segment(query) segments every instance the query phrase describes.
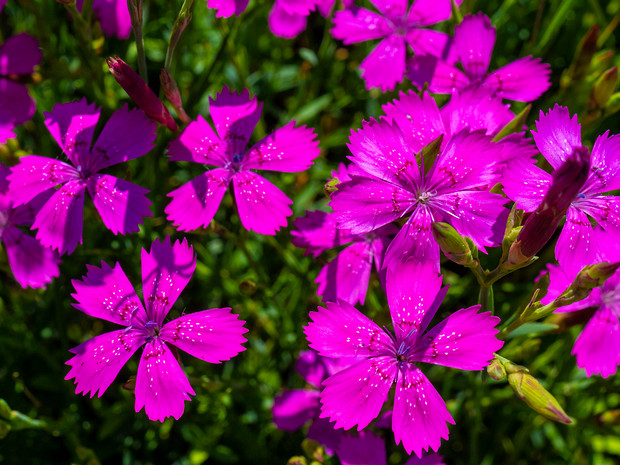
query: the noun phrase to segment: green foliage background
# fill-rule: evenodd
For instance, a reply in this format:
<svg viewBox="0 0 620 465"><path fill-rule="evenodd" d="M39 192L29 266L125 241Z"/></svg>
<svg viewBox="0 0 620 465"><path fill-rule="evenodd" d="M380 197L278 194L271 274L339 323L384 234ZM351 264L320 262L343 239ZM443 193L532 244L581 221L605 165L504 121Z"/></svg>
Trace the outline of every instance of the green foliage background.
<svg viewBox="0 0 620 465"><path fill-rule="evenodd" d="M228 194L215 218L228 232L201 230L186 234L178 233L165 219L166 193L202 172L200 166L166 161L166 146L173 136L166 128L158 128L157 147L146 156L115 167L108 171L150 189L153 215L138 234L117 237L105 229L88 199L85 210L84 244L63 260L60 276L44 290L23 290L13 279L3 251L0 257L0 396L21 417L0 408L0 462L26 464L74 463L79 464L284 464L292 455L302 455L303 431L291 434L277 430L271 419L272 398L284 388L301 388L304 382L293 370L298 351L307 348L302 328L319 302L313 280L326 259L314 260L291 245L290 227L269 238L243 230ZM272 2L255 0L240 18L216 19L203 0L195 0L192 21L178 44L171 74L178 82L190 118L208 114L208 99L226 85L239 91L246 87L264 103L263 115L251 142L293 119L316 129L323 152L308 173L274 174L269 178L294 200L295 217L308 209L327 208L322 186L333 168L346 159L349 130L361 127L361 120L379 116L381 105L398 95L366 90L357 67L377 41L346 47L330 36L331 22L313 13L306 31L292 41L272 36L265 21ZM183 355L184 367L197 394L179 421L150 422L143 412L134 413L134 395L121 387L137 370L138 359L135 355L101 399L75 395L73 381L64 381L70 348L91 337L113 329L113 325L86 316L72 307L72 279L81 279L88 264L120 262L132 282L140 289L140 249L167 235L188 238L198 256L197 270L170 315L229 305L248 323L248 349L229 362L217 366ZM543 419L515 397L507 383L484 379L482 375L426 365L424 370L443 397L456 421L440 450L448 464L583 464L610 465L620 463L620 381L618 376L585 378L570 352L580 326L562 334L519 336L508 342L501 354L526 366L554 394L577 425L569 427ZM462 13L482 11L490 16L498 36L491 63L492 70L529 53L551 64L553 86L534 106L527 123L531 129L539 111L560 103L584 119L591 87L601 72L620 62L615 55L620 1L576 0L464 0ZM48 0L10 0L0 16L1 38L25 31L39 39L44 58L29 88L37 103L36 117L18 130L18 138L0 148L0 161L13 165L26 153L60 158L61 151L43 125L43 111L51 111L54 104L85 98L103 108L102 123L125 102L134 105L108 72L105 57L118 55L137 69L135 41L104 38L95 23L89 37L80 34L76 23L61 4ZM150 86L158 91L158 78L174 19L181 6L181 0L146 0L144 30ZM534 278L554 254L548 247L537 264L510 276L495 286L496 314L505 319L525 303ZM451 287L437 319L477 301L477 284L465 269L446 262L444 279ZM567 75L582 36L596 23L602 33L598 53L584 76L572 82ZM364 311L382 324L390 324L384 294L374 277ZM602 131L620 132L619 117L599 112L583 132L589 146ZM403 464L406 455L386 430L389 464ZM491 267L499 258L493 251L488 260ZM451 31L455 23L443 23L442 30ZM396 90L409 89L407 81ZM525 105L513 104L516 113Z"/></svg>

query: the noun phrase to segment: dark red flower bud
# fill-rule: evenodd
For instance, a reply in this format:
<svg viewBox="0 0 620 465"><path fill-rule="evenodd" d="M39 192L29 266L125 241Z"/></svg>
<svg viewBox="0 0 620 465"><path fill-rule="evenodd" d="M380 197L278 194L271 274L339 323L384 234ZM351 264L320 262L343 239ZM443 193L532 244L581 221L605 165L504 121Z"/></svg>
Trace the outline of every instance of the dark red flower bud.
<svg viewBox="0 0 620 465"><path fill-rule="evenodd" d="M150 119L159 124L166 126L172 131L177 131L177 125L167 109L161 101L136 72L118 57L111 57L106 60L110 71L116 80L131 98L144 112Z"/></svg>

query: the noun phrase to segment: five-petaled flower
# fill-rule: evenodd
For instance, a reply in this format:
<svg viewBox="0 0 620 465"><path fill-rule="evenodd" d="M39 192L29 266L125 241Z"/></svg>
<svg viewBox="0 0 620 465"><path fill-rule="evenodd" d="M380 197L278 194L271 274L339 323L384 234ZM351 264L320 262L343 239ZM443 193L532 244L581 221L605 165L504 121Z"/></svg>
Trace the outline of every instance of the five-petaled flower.
<svg viewBox="0 0 620 465"><path fill-rule="evenodd" d="M72 367L65 379L75 379L77 393L101 396L115 378L123 366L137 349L144 346L137 372L135 391L135 410L140 411L143 406L149 419L162 421L170 415L177 419L183 414L185 400L190 400L189 394L196 395L168 343L206 362L217 363L230 359L245 349L241 344L247 340L242 335L248 330L243 327L244 322L228 308L211 309L185 315L167 322L163 321L193 274L196 262L192 247L185 241L172 244L167 236L163 243L156 239L149 252L142 248L142 278L145 307L141 302L118 262L113 268L102 262L101 268L90 266L82 280L72 280L77 293L72 295L77 301L75 307L86 314L120 324L126 328L97 336L70 350L76 355L66 363Z"/></svg>
<svg viewBox="0 0 620 465"><path fill-rule="evenodd" d="M286 172L297 172L307 169L320 152L313 130L304 126L294 128L294 121L268 135L246 151L247 144L260 115L262 108L255 97L251 100L247 88L240 94L232 93L225 86L223 91L210 101L210 112L218 135L200 115L196 121L189 124L180 137L171 143L168 149L171 161L187 161L219 167L204 173L167 195L173 198L165 210L169 219L181 230L186 231L208 226L213 218L230 183L233 184L236 203L243 226L258 233L273 235L281 227L286 225L287 219L292 213L289 207L292 201L265 178L254 173L250 169L259 169Z"/></svg>
<svg viewBox="0 0 620 465"><path fill-rule="evenodd" d="M447 422L454 422L442 398L418 367L418 362L425 362L467 370L481 370L504 344L495 337L499 317L490 316L490 312L478 313L479 305L459 310L425 333L447 289L441 290L441 277L435 273L432 265L422 266L400 266L388 272L387 294L395 335L389 333L346 302L328 303L326 307L310 313L312 322L304 329L310 346L323 356L340 358L355 357L360 361L332 376L323 382L325 387L321 394L322 416L336 422L336 427L349 429L356 425L360 432L380 413L392 384L397 383L392 421L392 427L397 445L401 441L406 451L421 456L422 449L438 449L441 439L448 436Z"/></svg>

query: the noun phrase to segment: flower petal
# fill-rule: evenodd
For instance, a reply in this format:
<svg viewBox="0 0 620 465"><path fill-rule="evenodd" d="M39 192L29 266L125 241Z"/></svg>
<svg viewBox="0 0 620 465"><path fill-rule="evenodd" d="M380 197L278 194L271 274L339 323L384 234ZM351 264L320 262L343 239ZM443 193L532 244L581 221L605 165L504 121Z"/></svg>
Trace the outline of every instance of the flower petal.
<svg viewBox="0 0 620 465"><path fill-rule="evenodd" d="M620 360L620 323L617 316L612 309L603 304L596 312L587 324L577 339L571 353L576 356L577 366L585 370L587 376L600 375L605 378L616 373Z"/></svg>
<svg viewBox="0 0 620 465"><path fill-rule="evenodd" d="M415 0L411 6L406 20L410 23L412 22L419 26L426 26L447 20L452 16L452 6L450 1L446 0ZM460 4L462 0L456 0L456 5Z"/></svg>
<svg viewBox="0 0 620 465"><path fill-rule="evenodd" d="M275 2L269 14L268 19L269 28L275 36L287 39L291 39L295 37L305 29L307 24L307 17L309 11L304 14L302 13L290 13L284 8L282 6L280 2Z"/></svg>
<svg viewBox="0 0 620 465"><path fill-rule="evenodd" d="M499 69L493 72L484 79L483 85L494 90L500 96L505 99L528 102L538 99L551 85L550 78L551 70L549 65L541 62L540 58L534 58L528 56L510 63Z"/></svg>
<svg viewBox="0 0 620 465"><path fill-rule="evenodd" d="M540 205L551 184L552 179L551 175L534 164L531 160L525 159L516 159L511 162L511 170L504 172L502 179L503 191L509 198L517 203L518 208L525 210L527 212L534 212Z"/></svg>
<svg viewBox="0 0 620 465"><path fill-rule="evenodd" d="M184 130L180 136L170 143L168 150L170 157L170 161L186 161L222 167L226 165L230 160L229 156L226 151L226 145L220 140L211 127L200 114L196 121L192 121Z"/></svg>
<svg viewBox="0 0 620 465"><path fill-rule="evenodd" d="M0 46L0 75L7 76L12 74L17 75L25 75L30 74L34 71L34 67L40 63L42 58L42 54L37 40L29 34L22 33L7 38Z"/></svg>
<svg viewBox="0 0 620 465"><path fill-rule="evenodd" d="M244 326L245 322L239 319L237 314L232 313L230 308L215 308L184 315L165 324L160 332L160 337L164 340L193 356L210 363L220 363L233 357L245 349L241 344L247 341L242 335L248 331Z"/></svg>
<svg viewBox="0 0 620 465"><path fill-rule="evenodd" d="M360 68L362 71L361 77L365 80L367 89L378 87L383 92L394 89L395 85L403 80L405 68L406 48L405 42L403 38L398 36L389 36L382 40L360 64Z"/></svg>
<svg viewBox="0 0 620 465"><path fill-rule="evenodd" d="M120 39L124 39L128 38L132 29L131 20L127 4L121 0L94 0L93 5L93 11L100 22L102 29L106 36L115 36Z"/></svg>
<svg viewBox="0 0 620 465"><path fill-rule="evenodd" d="M135 394L135 411L139 412L144 406L146 414L150 420L163 422L169 416L179 419L184 410L184 401L192 400L189 396L195 394L185 374L168 346L157 337L146 344L140 360L136 379Z"/></svg>
<svg viewBox="0 0 620 465"><path fill-rule="evenodd" d="M556 258L561 266L568 275L575 276L586 265L591 264L595 261L598 251L598 247L591 224L586 215L581 211L576 208L571 206L567 211L565 223L556 244L555 251Z"/></svg>
<svg viewBox="0 0 620 465"><path fill-rule="evenodd" d="M323 297L323 301L334 301L341 299L353 305L359 302L363 305L367 291L373 262L373 251L370 243L364 242L357 242L343 250L326 265L322 268L315 281L318 285L317 294Z"/></svg>
<svg viewBox="0 0 620 465"><path fill-rule="evenodd" d="M541 110L539 115L539 119L536 123L537 131L532 131L532 135L538 148L542 154L555 170L559 168L573 152L575 147L581 147L581 126L578 122L576 113L571 119L568 108L557 105L546 114Z"/></svg>
<svg viewBox="0 0 620 465"><path fill-rule="evenodd" d="M143 222L144 217L152 216L150 209L151 202L145 195L150 191L132 183L109 175L96 174L89 177L86 183L94 204L106 227L116 234L125 234L139 231L139 227Z"/></svg>
<svg viewBox="0 0 620 465"><path fill-rule="evenodd" d="M95 128L100 115L100 110L93 104L88 104L84 97L81 101L55 105L51 113L44 112L46 126L58 144L76 168L84 165L88 166L90 159L90 149Z"/></svg>
<svg viewBox="0 0 620 465"><path fill-rule="evenodd" d="M95 172L109 166L143 156L154 147L157 125L148 119L144 113L138 109L128 110L126 103L122 108L114 112L104 127L95 144L91 153L90 169Z"/></svg>
<svg viewBox="0 0 620 465"><path fill-rule="evenodd" d="M369 431L363 431L356 435L344 434L337 448L337 455L342 465L387 465L385 441L379 436Z"/></svg>
<svg viewBox="0 0 620 465"><path fill-rule="evenodd" d="M257 143L245 154L242 165L244 169L258 169L285 172L296 172L308 169L320 152L314 131L306 126L294 127L296 122L292 121L283 127L278 129Z"/></svg>
<svg viewBox="0 0 620 465"><path fill-rule="evenodd" d="M229 17L233 15L238 16L243 12L244 12L247 7L249 0L207 0L207 7L212 8L217 10L216 15L217 18L222 17Z"/></svg>
<svg viewBox="0 0 620 465"><path fill-rule="evenodd" d="M398 266L388 271L387 280L387 297L391 316L397 340L403 340L413 332L418 337L422 334L433 317L445 293L440 293L442 278L431 263L413 265L409 264Z"/></svg>
<svg viewBox="0 0 620 465"><path fill-rule="evenodd" d="M444 401L425 375L414 365L410 364L404 369L399 371L396 388L395 400L392 421L392 427L397 445L401 442L408 454L414 452L418 457L422 457L422 450L428 451L430 447L437 452L442 439L448 439L447 422L455 423L447 409Z"/></svg>
<svg viewBox="0 0 620 465"><path fill-rule="evenodd" d="M620 189L620 135L614 135L609 138L609 130L596 139L591 155L591 168L589 177L582 189L582 193L600 193Z"/></svg>
<svg viewBox="0 0 620 465"><path fill-rule="evenodd" d="M340 184L337 191L333 195L330 204L334 210L334 214L339 226L354 234L360 234L372 231L402 217L408 213L416 201L413 193L399 186L376 178L362 177L355 177L352 181Z"/></svg>
<svg viewBox="0 0 620 465"><path fill-rule="evenodd" d="M106 263L102 261L101 268L95 266L87 265L87 274L80 280L71 280L76 292L72 296L77 302L74 307L88 315L125 326L129 326L134 318L143 324L147 322L147 317L143 305L118 262L113 268Z"/></svg>
<svg viewBox="0 0 620 465"><path fill-rule="evenodd" d="M376 356L393 346L392 340L387 333L371 320L350 304L344 301L340 301L337 303L327 302L325 307L318 307L318 312L310 312L311 321L304 329L310 347L318 352L320 356L333 357L351 357Z"/></svg>
<svg viewBox="0 0 620 465"><path fill-rule="evenodd" d="M410 261L414 264L432 264L437 272L439 271L439 247L433 237L431 230L431 224L434 220L431 212L425 207L421 207L415 209L407 222L406 222L387 248L383 264L384 267L392 268L396 266Z"/></svg>
<svg viewBox="0 0 620 465"><path fill-rule="evenodd" d="M86 185L81 181L69 181L56 191L38 213L31 229L38 229L36 237L44 246L58 250L59 254L72 253L78 243L82 244L83 216L84 192Z"/></svg>
<svg viewBox="0 0 620 465"><path fill-rule="evenodd" d="M333 19L334 26L331 31L334 38L343 40L345 45L361 42L384 37L390 35L392 31L387 19L379 14L364 8L358 8L354 11L347 9L336 12Z"/></svg>
<svg viewBox="0 0 620 465"><path fill-rule="evenodd" d="M397 372L396 363L392 357L386 356L381 356L366 360L341 371L324 381L325 387L321 393L321 418L328 418L335 423L336 428L349 429L357 425L358 432L364 429L373 419L377 417L386 399Z"/></svg>
<svg viewBox="0 0 620 465"><path fill-rule="evenodd" d="M79 179L79 173L72 166L60 161L45 157L34 155L29 155L21 158L19 164L11 167L11 173L8 177L10 184L9 195L15 206L28 203L38 195L53 188L58 185L67 181Z"/></svg>
<svg viewBox="0 0 620 465"><path fill-rule="evenodd" d="M316 351L312 350L306 350L300 352L295 365L295 369L304 380L308 383L319 389L323 380L328 376L326 364L332 359L326 359L318 355Z"/></svg>
<svg viewBox="0 0 620 465"><path fill-rule="evenodd" d="M165 317L191 278L196 265L196 260L192 248L184 238L182 242L177 241L171 246L170 237L166 236L162 243L157 238L152 244L149 253L143 248L141 253L142 271L143 292L148 318L161 327Z"/></svg>
<svg viewBox="0 0 620 465"><path fill-rule="evenodd" d="M33 288L43 288L56 277L60 276L58 266L60 262L58 254L48 248L42 246L40 242L15 227L6 227L1 235L10 267L17 282L24 288L29 286Z"/></svg>
<svg viewBox="0 0 620 465"><path fill-rule="evenodd" d="M320 392L315 390L301 389L299 390L285 390L274 398L274 402L272 408L273 420L279 430L294 431L302 427L308 421L319 416L319 398Z"/></svg>
<svg viewBox="0 0 620 465"><path fill-rule="evenodd" d="M334 214L316 210L318 211L307 211L305 217L297 217L293 222L294 229L291 232L292 237L291 241L294 246L306 249L305 255L312 254L315 258L328 249L337 247L352 241L354 236L343 229L338 229Z"/></svg>
<svg viewBox="0 0 620 465"><path fill-rule="evenodd" d="M123 329L95 336L69 351L75 354L66 364L72 366L69 372L65 377L66 381L75 377L76 393L85 395L89 393L91 398L96 394L100 397L114 380L121 369L137 349L145 343L146 338L144 334L138 331L127 331Z"/></svg>
<svg viewBox="0 0 620 465"><path fill-rule="evenodd" d="M23 84L0 77L0 107L8 113L10 121L16 124L21 124L33 117L36 109L35 101L30 96L28 92L28 88Z"/></svg>
<svg viewBox="0 0 620 465"><path fill-rule="evenodd" d="M241 221L245 228L260 234L273 235L282 227L287 225L287 217L291 215L292 211L289 207L292 202L282 191L264 178L250 171L244 170L236 173L232 179L235 197Z"/></svg>
<svg viewBox="0 0 620 465"><path fill-rule="evenodd" d="M407 31L405 39L409 46L414 50L415 54L436 56L442 59L447 59L452 65L453 61L448 55L452 41L451 36L443 32L427 29L411 28Z"/></svg>
<svg viewBox="0 0 620 465"><path fill-rule="evenodd" d="M244 152L250 137L260 117L262 109L262 103L258 103L256 97L250 99L249 93L248 89L244 89L242 93L238 94L229 90L228 87L224 87L220 93L216 95L215 99L209 98L210 106L210 111L217 133L226 146L225 150L230 160L236 155L241 156Z"/></svg>
<svg viewBox="0 0 620 465"><path fill-rule="evenodd" d="M466 370L479 370L487 366L493 357L493 353L497 351L503 346L503 342L494 337L499 332L495 327L500 321L499 317L491 316L491 312L478 313L481 306L477 305L468 308L459 310L443 320L417 341L414 350L411 354L412 360L419 361Z"/></svg>
<svg viewBox="0 0 620 465"><path fill-rule="evenodd" d="M406 65L406 76L419 90L424 89L428 82L428 91L441 94L450 94L458 90L466 88L470 83L470 79L461 71L457 68L432 55L417 54L408 59Z"/></svg>
<svg viewBox="0 0 620 465"><path fill-rule="evenodd" d="M416 153L420 151L426 143L410 124L404 124L402 131L398 122L380 121L372 120L368 122L364 122L362 128L356 132L351 130L350 141L348 147L353 155L350 159L363 171L382 180L398 185L409 190L414 190L421 182L420 171L416 157ZM409 108L404 108L395 101L393 106L388 109L390 116L398 112L399 121L418 116L404 113Z"/></svg>
<svg viewBox="0 0 620 465"><path fill-rule="evenodd" d="M467 15L460 24L455 27L454 40L454 46L465 71L469 78L473 80L483 77L488 68L496 37L495 29L487 16L480 12L475 15Z"/></svg>
<svg viewBox="0 0 620 465"><path fill-rule="evenodd" d="M190 231L202 227L207 227L215 215L229 184L229 170L217 168L202 174L168 194L172 199L165 209L169 221L173 222L177 229L184 231Z"/></svg>

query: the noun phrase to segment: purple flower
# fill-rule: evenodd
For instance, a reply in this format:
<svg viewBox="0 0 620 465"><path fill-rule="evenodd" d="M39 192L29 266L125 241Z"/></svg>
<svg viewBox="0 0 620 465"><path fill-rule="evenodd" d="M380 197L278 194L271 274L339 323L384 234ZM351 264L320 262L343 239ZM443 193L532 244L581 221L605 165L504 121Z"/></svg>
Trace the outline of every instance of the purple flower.
<svg viewBox="0 0 620 465"><path fill-rule="evenodd" d="M342 465L387 465L385 441L380 436L368 431L363 431L358 434L345 434L340 441L337 453ZM442 457L435 453L424 454L421 458L413 456L408 459L405 465L445 465Z"/></svg>
<svg viewBox="0 0 620 465"><path fill-rule="evenodd" d="M30 226L33 221L35 212L47 198L45 193L31 200L28 204L15 207L10 197L8 178L10 171L4 164L0 163L0 239L6 251L9 265L17 282L23 287L42 288L59 274L58 265L60 261L57 254L52 250L41 245L39 241L23 232L18 226Z"/></svg>
<svg viewBox="0 0 620 465"><path fill-rule="evenodd" d="M450 93L470 87L486 87L506 99L528 102L537 99L550 87L550 66L539 59L530 56L519 59L491 73L487 73L496 36L495 30L488 17L481 13L474 15L467 15L455 29L451 55L462 63L463 72L452 64L441 60L438 54L416 55L407 62L407 76L420 90L427 82L432 93Z"/></svg>
<svg viewBox="0 0 620 465"><path fill-rule="evenodd" d="M320 410L319 396L321 382L329 376L336 373L349 364L347 360L343 365L339 360L322 358L315 351L309 350L300 353L295 366L296 370L312 388L308 389L285 390L275 398L272 410L274 422L279 430L294 431L300 428L308 421L312 421L308 431L307 437L318 441L329 449L329 453L333 453L338 444L343 432L334 429L334 425L325 419L319 418Z"/></svg>
<svg viewBox="0 0 620 465"><path fill-rule="evenodd" d="M294 222L295 230L291 232L293 246L307 248L306 254L311 253L316 257L321 254L324 250L346 244L353 243L341 251L322 268L315 281L318 285L317 293L326 301L344 300L353 305L359 302L364 303L373 263L373 261L383 286L385 282L385 271L382 264L386 249L392 238L399 229L390 224L368 233L360 234L353 234L342 229L338 229L334 214L320 211L308 211L305 217L299 217Z"/></svg>
<svg viewBox="0 0 620 465"><path fill-rule="evenodd" d="M186 315L164 323L166 316L193 274L196 264L192 248L186 241L171 243L168 236L163 243L156 239L149 252L142 248L142 279L145 308L142 304L118 262L113 268L103 262L100 268L88 265L88 272L81 280L72 280L76 293L72 295L77 300L76 308L89 315L119 324L126 328L97 336L70 350L76 355L67 362L71 368L65 379L75 378L76 393L90 394L91 399L96 393L100 397L114 380L120 370L138 348L144 346L137 373L135 391L135 411L140 411L143 406L149 419L162 421L170 415L177 419L183 414L185 400L190 400L189 394L195 395L177 360L176 350L169 348L170 344L208 363L218 363L228 360L245 349L241 344L247 340L241 335L248 331L230 308L209 309Z"/></svg>
<svg viewBox="0 0 620 465"><path fill-rule="evenodd" d="M576 356L576 363L578 367L584 369L587 376L598 375L605 377L615 374L620 364L620 272L619 270L599 287L594 289L587 298L556 310L557 313L578 311L591 307L596 307L596 311L585 326L575 342L571 353ZM559 266L548 265L550 280L548 292L541 302L545 304L549 303L571 285L576 273L568 273Z"/></svg>
<svg viewBox="0 0 620 465"><path fill-rule="evenodd" d="M132 29L132 25L127 3L127 0L93 0L92 9L95 16L100 22L101 28L106 36L115 36L120 39L124 39L128 38ZM84 0L76 0L76 6L81 13L81 11Z"/></svg>
<svg viewBox="0 0 620 465"><path fill-rule="evenodd" d="M408 10L408 0L370 0L378 10L379 14L364 8L357 8L337 11L334 17L334 27L331 34L336 38L343 40L346 45L380 38L382 40L360 65L367 88L378 87L383 91L390 90L403 80L405 69L405 62L408 44L416 54L445 55L451 38L445 33L423 28L448 19L451 14L451 2L447 0L415 0Z"/></svg>
<svg viewBox="0 0 620 465"><path fill-rule="evenodd" d="M249 0L207 0L207 8L217 9L216 17L229 17L233 15L239 16L247 7Z"/></svg>
<svg viewBox="0 0 620 465"><path fill-rule="evenodd" d="M15 76L32 74L34 67L40 63L42 55L38 45L38 41L28 34L23 33L8 38L0 47L0 144L5 143L7 139L15 137L13 130L14 126L21 124L32 118L35 112L35 101L29 96L27 86L13 80Z"/></svg>
<svg viewBox="0 0 620 465"><path fill-rule="evenodd" d="M297 172L307 169L320 152L313 130L304 126L294 128L294 121L273 132L246 151L247 143L260 116L262 105L258 103L256 97L251 100L247 89L241 94L232 93L225 87L215 100L210 98L210 112L218 135L202 117L188 125L179 138L171 143L168 150L172 161L188 161L219 167L208 171L168 194L172 199L165 210L169 219L181 230L187 231L208 226L214 216L228 186L232 182L237 206L242 224L247 229L262 234L273 234L288 222L286 218L292 214L289 205L293 202L265 178L254 173L250 169L260 169L287 172Z"/></svg>
<svg viewBox="0 0 620 465"><path fill-rule="evenodd" d="M98 173L104 168L144 155L153 147L156 126L139 110L128 111L126 104L111 116L91 150L92 139L101 111L83 99L78 102L55 105L51 113L46 113L45 125L68 158L70 163L31 154L20 159L20 164L14 167L9 177L12 196L16 205L25 204L42 192L54 192L37 214L32 229L38 229L36 237L45 246L58 250L60 254L71 253L78 243L82 243L82 213L85 191L88 191L106 227L116 234L125 234L138 231L143 217L152 216L149 208L150 202L146 196L148 190L113 176Z"/></svg>
<svg viewBox="0 0 620 465"><path fill-rule="evenodd" d="M503 343L495 338L498 331L493 327L500 321L488 312L479 314L480 305L456 311L429 331L425 332L447 290L440 291L441 279L430 266L405 267L388 272L388 302L395 334L387 332L346 302L328 303L326 307L310 313L311 321L304 331L311 346L322 356L340 358L360 358L360 361L332 376L323 383L325 387L321 394L321 416L336 422L336 428L350 429L355 425L360 432L379 414L392 385L396 383L392 427L397 445L401 440L407 453L415 452L420 458L423 449L438 449L441 438L448 438L447 422L454 423L442 398L417 366L419 361L468 370L479 370L488 364L495 351L502 347Z"/></svg>
<svg viewBox="0 0 620 465"><path fill-rule="evenodd" d="M317 7L323 16L327 16L333 7L335 0L276 0L269 14L268 20L270 29L274 35L288 39L294 38L306 28L307 22L307 16Z"/></svg>
<svg viewBox="0 0 620 465"><path fill-rule="evenodd" d="M503 206L508 200L485 190L499 179L500 164L505 156L501 145L493 143L485 130L470 132L466 129L443 139L442 146L432 167L425 166L417 157L425 146L447 132L434 100L426 94L421 98L412 93L401 97L401 104L384 109L393 122L387 120L364 122L362 129L351 134L349 148L353 155L350 159L363 171L369 175L354 176L352 181L339 185L333 196L331 204L340 227L357 234L367 233L403 217L411 215L387 249L384 266L392 267L395 263L413 260L419 262L432 261L439 270L439 249L432 236L431 223L437 221L450 223L460 234L471 238L479 249L485 251L485 246L495 245L502 238L507 211Z"/></svg>
<svg viewBox="0 0 620 465"><path fill-rule="evenodd" d="M561 267L571 274L575 274L585 265L593 262L600 256L605 259L605 243L620 243L620 197L606 194L620 188L620 136L616 135L610 136L608 131L598 137L591 152L590 168L587 180L566 212L566 222L556 244L555 253ZM554 170L558 169L575 150L581 150L582 144L579 125L576 115L571 117L567 108L557 105L546 114L541 111L539 119L536 123L537 131L532 132L537 147ZM503 180L504 191L519 207L527 212L535 211L548 191L552 180L552 175L530 163L524 162ZM594 219L603 232L597 241L590 218ZM618 261L618 257L610 256L609 261Z"/></svg>

